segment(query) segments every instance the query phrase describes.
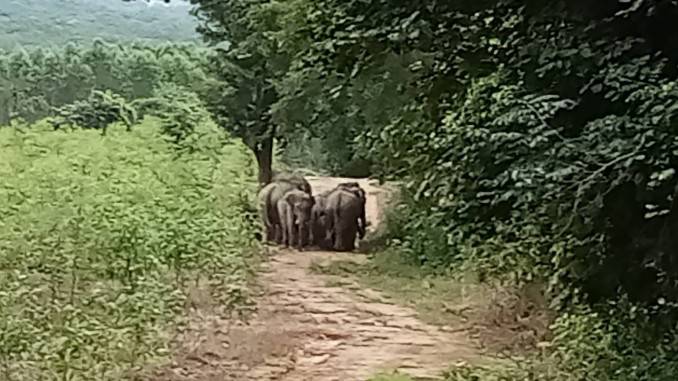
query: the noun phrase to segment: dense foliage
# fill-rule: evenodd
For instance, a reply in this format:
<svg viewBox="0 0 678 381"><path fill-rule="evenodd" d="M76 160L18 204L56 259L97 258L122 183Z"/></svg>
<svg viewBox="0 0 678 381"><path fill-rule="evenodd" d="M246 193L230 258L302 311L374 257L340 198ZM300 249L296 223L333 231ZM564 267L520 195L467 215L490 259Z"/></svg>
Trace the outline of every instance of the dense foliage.
<svg viewBox="0 0 678 381"><path fill-rule="evenodd" d="M237 8L240 19L247 18L247 28L225 31L201 30L215 42L242 33L244 43L229 52L245 58L263 57L277 71L253 71L253 78L266 84L274 73L276 99L268 113L287 136L306 143L314 141L339 158L364 157L381 176L406 180L401 216L392 227L393 241L410 260L433 270L463 269L516 283L540 282L561 316L555 321L549 371L536 366L527 371L548 378L589 379L667 379L678 363L674 342L678 312L675 230L676 144L676 45L667 37L678 10L672 2L652 1L591 3L575 0L546 3L507 0L496 2L325 1L292 0L283 2L225 1L218 6ZM209 2L195 1L206 20L231 25Z"/></svg>
<svg viewBox="0 0 678 381"><path fill-rule="evenodd" d="M159 42L174 41L196 41L200 36L195 32L196 22L189 14L190 6L186 1L176 0L166 7L165 2L155 0L130 2L101 0L79 0L57 1L29 0L3 0L0 16L0 49L11 49L18 46L33 47L60 45L70 42L89 43L94 38L100 38L110 42L127 42L140 40Z"/></svg>
<svg viewBox="0 0 678 381"><path fill-rule="evenodd" d="M109 91L103 92L104 91L93 90L87 99L63 106L57 109L55 117L50 121L55 129L59 129L65 126L98 129L105 133L109 125L116 122L122 122L129 131L136 120L136 112L134 108L130 106L126 100L118 95L114 94Z"/></svg>
<svg viewBox="0 0 678 381"><path fill-rule="evenodd" d="M192 289L199 284L224 308L242 303L247 296L248 253L253 246L253 228L243 195L252 191L249 157L245 148L238 144L225 145L218 130L210 132L222 143L213 147L213 152L202 150L177 157L170 143L165 141L158 120L149 119L128 132L123 126L111 127L104 139L94 130L56 131L44 123L33 126L18 125L0 130L0 215L0 365L0 374L7 380L53 379L57 375L72 380L117 380L130 377L142 367L167 356L173 328L181 321L174 317L183 311Z"/></svg>
<svg viewBox="0 0 678 381"><path fill-rule="evenodd" d="M92 45L82 45L69 44L62 48L38 48L29 50L21 49L0 53L0 125L6 125L11 118L22 118L28 121L34 121L52 114L53 108L67 105L89 98L93 90L110 91L130 101L142 98L152 97L155 88L163 83L172 83L196 91L205 82L206 49L190 44L170 44L156 45L134 44L109 44L96 39Z"/></svg>

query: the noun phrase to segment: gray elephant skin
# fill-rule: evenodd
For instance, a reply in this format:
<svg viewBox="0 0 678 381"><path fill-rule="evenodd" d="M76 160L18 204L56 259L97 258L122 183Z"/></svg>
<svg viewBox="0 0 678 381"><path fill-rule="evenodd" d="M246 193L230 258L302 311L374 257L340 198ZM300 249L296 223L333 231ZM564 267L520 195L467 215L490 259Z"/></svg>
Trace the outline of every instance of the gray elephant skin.
<svg viewBox="0 0 678 381"><path fill-rule="evenodd" d="M356 182L346 182L338 184L337 189L345 190L355 194L362 202L362 209L361 214L358 220L359 225L358 228L358 234L360 239L364 238L367 226L369 225L366 219L365 211L366 197L366 193L364 189Z"/></svg>
<svg viewBox="0 0 678 381"><path fill-rule="evenodd" d="M351 251L355 249L356 234L363 238L365 233L365 224L363 223L365 216L365 202L359 197L360 192L337 188L327 196L326 212L328 219L328 227L332 235L333 248L337 251Z"/></svg>
<svg viewBox="0 0 678 381"><path fill-rule="evenodd" d="M309 233L311 212L314 204L314 198L307 193L297 189L286 192L277 203L277 208L278 214L281 224L282 238L281 243L285 246L295 246L301 251L306 244Z"/></svg>
<svg viewBox="0 0 678 381"><path fill-rule="evenodd" d="M331 250L333 247L331 235L328 224L327 207L327 199L333 190L330 190L314 196L315 201L311 213L311 226L309 243L318 247L324 250Z"/></svg>
<svg viewBox="0 0 678 381"><path fill-rule="evenodd" d="M272 182L287 182L298 185L297 189L301 190L311 195L312 191L310 184L302 175L297 173L282 172L280 173L275 173L272 178Z"/></svg>
<svg viewBox="0 0 678 381"><path fill-rule="evenodd" d="M263 223L265 231L265 242L274 242L280 244L282 241L282 228L281 221L278 215L277 202L288 192L294 190L299 190L306 193L310 196L311 192L310 184L302 177L298 176L288 176L280 175L277 179L263 187L260 191L258 199Z"/></svg>

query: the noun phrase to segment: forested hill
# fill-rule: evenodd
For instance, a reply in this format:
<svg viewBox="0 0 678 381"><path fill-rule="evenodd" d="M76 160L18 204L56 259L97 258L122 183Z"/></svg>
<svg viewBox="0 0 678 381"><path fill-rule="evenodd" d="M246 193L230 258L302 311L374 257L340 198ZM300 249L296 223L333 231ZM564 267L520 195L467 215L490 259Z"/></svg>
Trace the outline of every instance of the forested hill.
<svg viewBox="0 0 678 381"><path fill-rule="evenodd" d="M195 20L189 13L191 5L183 1L172 1L169 5L161 1L143 2L130 2L103 0L1 0L0 5L0 48L13 48L18 45L29 46L60 44L70 41L89 41L97 37L110 41L142 40L182 41L198 39Z"/></svg>

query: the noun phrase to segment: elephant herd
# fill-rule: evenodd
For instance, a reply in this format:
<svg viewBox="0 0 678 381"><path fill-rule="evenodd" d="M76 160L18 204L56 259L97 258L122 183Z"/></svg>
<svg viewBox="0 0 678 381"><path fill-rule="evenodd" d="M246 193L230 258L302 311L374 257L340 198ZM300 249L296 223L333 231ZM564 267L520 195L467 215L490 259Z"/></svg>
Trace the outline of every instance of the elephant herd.
<svg viewBox="0 0 678 381"><path fill-rule="evenodd" d="M341 183L331 190L313 196L310 184L303 176L296 174L280 174L273 177L272 182L263 187L259 193L259 203L265 231L265 241L277 243L286 247L292 246L300 250L309 246L315 246L324 250L351 251L355 248L356 234L360 239L364 238L367 225L365 209L366 193L356 182Z"/></svg>

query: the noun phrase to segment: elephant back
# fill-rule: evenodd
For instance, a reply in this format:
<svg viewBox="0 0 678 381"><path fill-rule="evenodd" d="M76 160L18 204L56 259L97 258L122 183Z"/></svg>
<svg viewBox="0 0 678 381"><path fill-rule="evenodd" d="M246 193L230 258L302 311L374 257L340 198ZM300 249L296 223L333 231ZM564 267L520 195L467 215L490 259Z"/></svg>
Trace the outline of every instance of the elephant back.
<svg viewBox="0 0 678 381"><path fill-rule="evenodd" d="M326 209L333 211L343 218L352 218L360 215L360 211L363 204L361 199L353 192L343 189L336 189L328 195L326 202Z"/></svg>

